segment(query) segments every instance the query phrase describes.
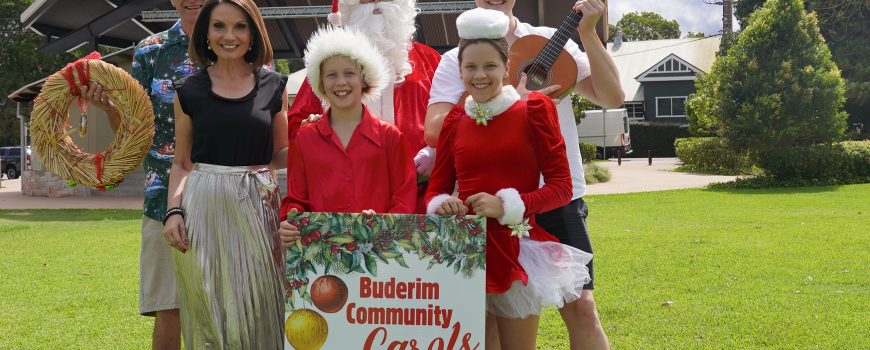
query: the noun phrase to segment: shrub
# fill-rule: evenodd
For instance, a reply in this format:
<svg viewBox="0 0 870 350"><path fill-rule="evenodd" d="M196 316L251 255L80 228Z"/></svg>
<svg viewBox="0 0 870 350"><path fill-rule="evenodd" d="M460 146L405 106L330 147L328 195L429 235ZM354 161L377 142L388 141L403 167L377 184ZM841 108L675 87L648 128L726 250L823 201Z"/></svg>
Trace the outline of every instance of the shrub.
<svg viewBox="0 0 870 350"><path fill-rule="evenodd" d="M600 183L607 182L611 179L611 174L608 169L597 165L594 163L589 163L584 165L584 174L587 185L588 184Z"/></svg>
<svg viewBox="0 0 870 350"><path fill-rule="evenodd" d="M747 174L751 172L752 165L747 153L737 153L728 148L726 144L719 138L715 137L694 137L692 138L678 138L675 143L676 156L683 165L677 170L724 175L736 175Z"/></svg>
<svg viewBox="0 0 870 350"><path fill-rule="evenodd" d="M831 143L842 139L846 124L846 114L842 110L845 85L828 47L819 32L818 21L815 14L805 12L803 2L799 0L766 1L762 8L752 14L746 28L742 30L735 44L729 48L726 55L717 58L708 75L696 82L697 92L690 97L688 103L689 119L696 131L714 131L728 142L733 149L749 151L750 157L758 164L764 163L773 166L798 162L794 150L805 145ZM820 156L827 151L819 149L809 153ZM788 174L786 165L783 175ZM766 160L768 156L778 158ZM827 162L820 158L817 162Z"/></svg>
<svg viewBox="0 0 870 350"><path fill-rule="evenodd" d="M847 171L855 177L870 177L870 140L863 141L846 141L840 143L845 153Z"/></svg>
<svg viewBox="0 0 870 350"><path fill-rule="evenodd" d="M648 156L647 151L650 150L653 157L675 157L674 141L678 138L690 137L687 125L668 123L631 122L630 127L630 134L633 153L626 157L635 157L644 158Z"/></svg>
<svg viewBox="0 0 870 350"><path fill-rule="evenodd" d="M596 158L596 145L591 143L584 142L580 142L580 150L581 156L583 163L588 163L592 161L592 160Z"/></svg>

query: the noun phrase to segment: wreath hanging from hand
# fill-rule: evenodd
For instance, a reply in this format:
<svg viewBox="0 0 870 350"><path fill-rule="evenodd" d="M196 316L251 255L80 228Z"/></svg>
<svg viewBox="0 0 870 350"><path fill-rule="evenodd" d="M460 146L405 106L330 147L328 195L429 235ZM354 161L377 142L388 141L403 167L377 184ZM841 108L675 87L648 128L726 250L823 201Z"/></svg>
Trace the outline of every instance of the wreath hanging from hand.
<svg viewBox="0 0 870 350"><path fill-rule="evenodd" d="M154 133L154 120L152 106L148 97L138 82L122 69L101 60L99 53L95 52L69 65L48 77L35 101L30 126L34 145L47 169L59 176L80 185L95 187L101 190L114 188L141 163L151 146ZM78 98L78 104L83 113L78 133L85 136L87 103L81 96L80 86L89 86L91 80L99 83L108 94L109 98L120 113L120 123L112 141L106 149L96 154L86 153L68 135L75 129L69 125L69 108L74 99Z"/></svg>

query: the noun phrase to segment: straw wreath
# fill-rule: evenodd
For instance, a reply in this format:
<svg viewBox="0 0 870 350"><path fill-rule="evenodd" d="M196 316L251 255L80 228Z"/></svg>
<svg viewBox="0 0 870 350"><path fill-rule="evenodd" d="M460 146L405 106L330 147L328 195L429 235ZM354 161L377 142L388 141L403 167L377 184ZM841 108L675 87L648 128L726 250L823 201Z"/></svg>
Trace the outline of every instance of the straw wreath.
<svg viewBox="0 0 870 350"><path fill-rule="evenodd" d="M141 163L152 144L154 120L152 106L145 92L138 82L122 69L100 60L98 52L68 65L48 78L35 102L30 125L34 146L48 170L61 177L81 185L95 187L102 190L114 188ZM94 154L85 152L73 142L69 135L74 129L68 124L70 104L78 97L78 103L84 112L87 108L87 102L80 97L79 87L90 83L94 81L104 87L109 97L120 113L120 124L110 145L104 151ZM80 129L84 129L86 122L82 122Z"/></svg>

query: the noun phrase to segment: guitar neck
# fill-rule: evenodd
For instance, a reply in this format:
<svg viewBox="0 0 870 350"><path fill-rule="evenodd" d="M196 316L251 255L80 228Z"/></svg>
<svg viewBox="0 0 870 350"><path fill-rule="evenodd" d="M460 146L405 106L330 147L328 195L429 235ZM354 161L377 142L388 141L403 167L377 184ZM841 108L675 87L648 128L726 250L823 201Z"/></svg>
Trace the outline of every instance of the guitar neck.
<svg viewBox="0 0 870 350"><path fill-rule="evenodd" d="M549 70L552 66L572 34L576 29L582 17L582 13L571 12L562 23L541 52L535 59L535 63Z"/></svg>

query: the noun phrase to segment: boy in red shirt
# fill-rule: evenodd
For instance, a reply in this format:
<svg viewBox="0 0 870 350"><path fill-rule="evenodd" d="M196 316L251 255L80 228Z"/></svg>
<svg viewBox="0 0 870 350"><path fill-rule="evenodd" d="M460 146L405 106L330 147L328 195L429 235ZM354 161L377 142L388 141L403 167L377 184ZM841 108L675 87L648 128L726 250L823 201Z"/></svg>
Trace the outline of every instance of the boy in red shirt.
<svg viewBox="0 0 870 350"><path fill-rule="evenodd" d="M280 211L282 220L279 233L285 246L293 244L299 237L298 228L286 222L287 213L299 211L385 213L414 213L416 197L416 172L411 151L403 134L394 126L371 114L363 102L378 98L390 79L383 57L365 36L356 30L343 28L323 28L309 39L305 55L307 78L315 93L328 108L323 116L316 121L300 127L288 154L288 194L283 198Z"/></svg>

